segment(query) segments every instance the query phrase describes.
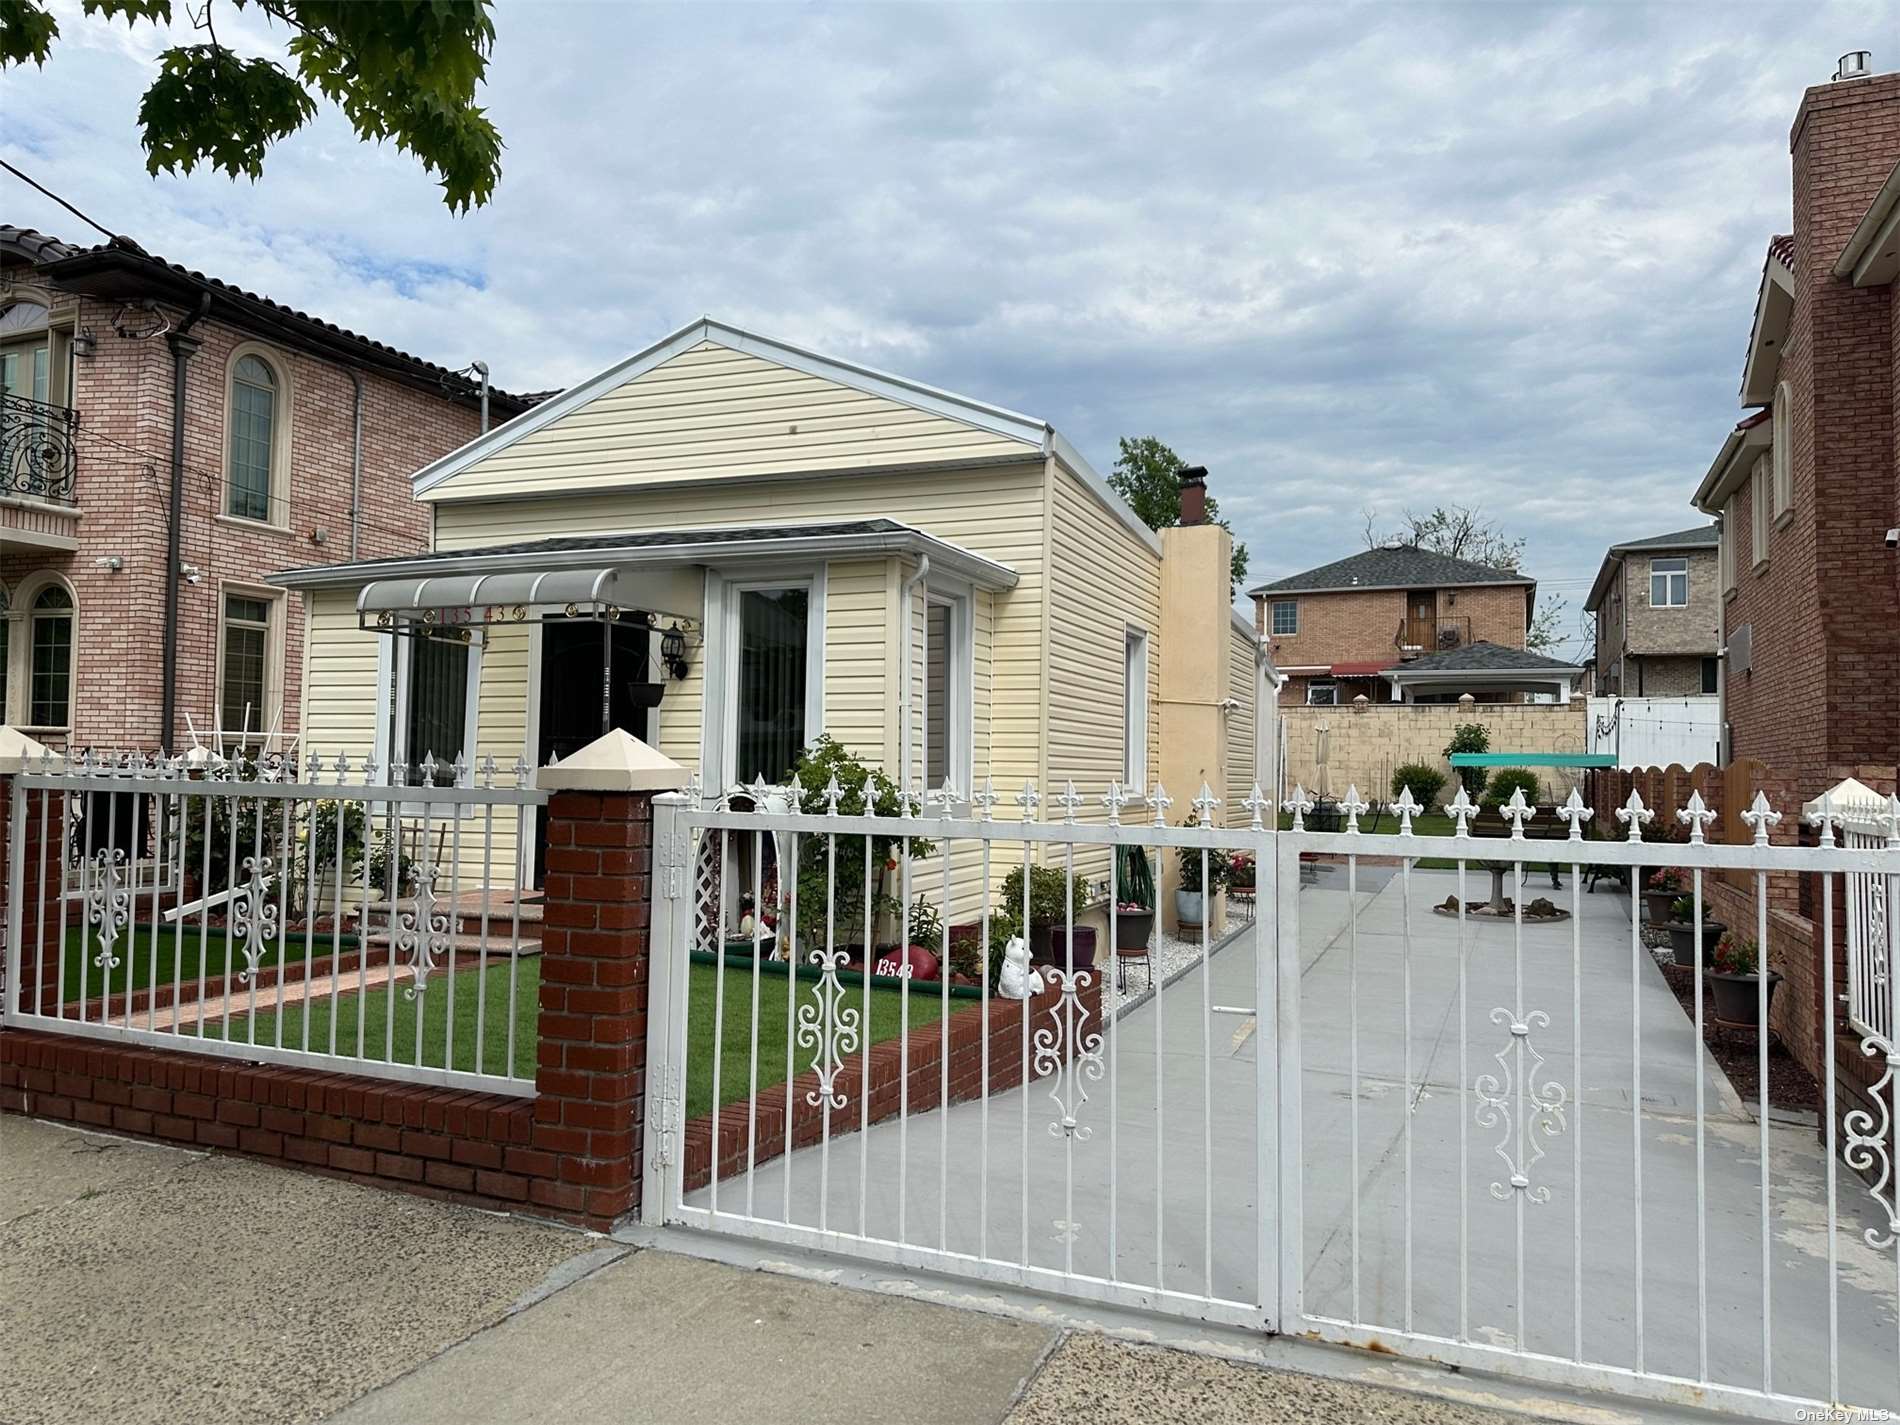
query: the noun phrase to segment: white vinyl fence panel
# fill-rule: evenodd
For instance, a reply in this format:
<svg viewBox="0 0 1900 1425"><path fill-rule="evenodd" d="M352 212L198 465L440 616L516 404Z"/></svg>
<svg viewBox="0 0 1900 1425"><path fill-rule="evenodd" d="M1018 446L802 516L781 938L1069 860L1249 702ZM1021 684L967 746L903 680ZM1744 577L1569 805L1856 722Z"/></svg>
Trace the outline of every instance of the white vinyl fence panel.
<svg viewBox="0 0 1900 1425"><path fill-rule="evenodd" d="M1721 727L1720 700L1710 695L1669 698L1653 697L1626 698L1592 697L1588 700L1589 751L1594 754L1616 755L1619 768L1637 768L1678 764L1686 768L1717 761Z"/></svg>

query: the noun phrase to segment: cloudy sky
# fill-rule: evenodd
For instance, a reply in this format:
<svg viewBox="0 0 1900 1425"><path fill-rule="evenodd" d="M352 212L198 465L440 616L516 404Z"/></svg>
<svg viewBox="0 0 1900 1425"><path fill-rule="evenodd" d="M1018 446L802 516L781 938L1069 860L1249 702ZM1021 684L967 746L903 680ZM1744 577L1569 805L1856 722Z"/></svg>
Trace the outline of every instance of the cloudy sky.
<svg viewBox="0 0 1900 1425"><path fill-rule="evenodd" d="M359 144L334 110L273 151L261 183L146 177L134 116L164 34L88 19L59 0L63 39L46 68L0 74L0 154L150 249L449 365L487 358L499 385L525 391L570 383L704 312L1049 418L1105 471L1121 434L1156 434L1210 474L1261 579L1299 570L1358 548L1365 509L1383 522L1446 499L1477 505L1528 540L1527 568L1576 612L1606 543L1697 523L1687 499L1736 411L1738 369L1767 236L1788 226L1788 129L1804 85L1827 80L1842 50L1871 48L1878 69L1900 62L1895 21L1881 6L1400 5L1260 7L590 4L501 0L486 102L508 145L491 205L457 219L411 160ZM0 219L91 242L71 215L0 173ZM221 0L219 38L253 53L276 53L283 37Z"/></svg>

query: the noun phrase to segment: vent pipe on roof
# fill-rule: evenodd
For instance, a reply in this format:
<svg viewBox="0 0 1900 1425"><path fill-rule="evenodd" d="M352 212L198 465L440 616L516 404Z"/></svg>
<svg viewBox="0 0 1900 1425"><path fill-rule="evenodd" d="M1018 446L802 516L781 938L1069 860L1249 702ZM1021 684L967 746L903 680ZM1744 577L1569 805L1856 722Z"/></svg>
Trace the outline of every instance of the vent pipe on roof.
<svg viewBox="0 0 1900 1425"><path fill-rule="evenodd" d="M1864 50L1846 52L1840 57L1836 71L1833 76L1833 83L1865 77L1871 72L1871 52Z"/></svg>

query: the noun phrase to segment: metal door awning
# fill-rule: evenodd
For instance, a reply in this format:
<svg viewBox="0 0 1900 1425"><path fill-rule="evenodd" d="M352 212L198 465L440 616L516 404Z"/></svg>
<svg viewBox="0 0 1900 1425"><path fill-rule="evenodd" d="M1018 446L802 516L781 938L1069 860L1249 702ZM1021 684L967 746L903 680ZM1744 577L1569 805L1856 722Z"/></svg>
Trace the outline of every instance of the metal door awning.
<svg viewBox="0 0 1900 1425"><path fill-rule="evenodd" d="M662 615L679 620L687 616L674 610L649 607L652 587L623 580L619 566L604 567L443 575L376 580L363 586L357 600L359 626L386 631L421 631L437 628L580 618L614 622L624 617L650 623Z"/></svg>

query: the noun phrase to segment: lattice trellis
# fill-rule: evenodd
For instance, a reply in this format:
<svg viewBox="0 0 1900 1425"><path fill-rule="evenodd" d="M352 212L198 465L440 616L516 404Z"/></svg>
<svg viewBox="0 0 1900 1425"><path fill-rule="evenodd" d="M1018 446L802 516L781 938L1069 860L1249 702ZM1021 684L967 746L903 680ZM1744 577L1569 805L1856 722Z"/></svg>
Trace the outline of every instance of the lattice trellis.
<svg viewBox="0 0 1900 1425"><path fill-rule="evenodd" d="M722 893L721 836L703 831L699 836L698 852L694 862L693 890L694 904L693 945L697 951L716 953L722 948Z"/></svg>

